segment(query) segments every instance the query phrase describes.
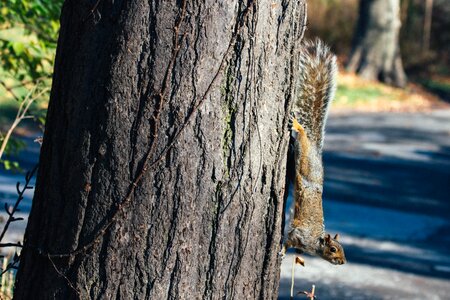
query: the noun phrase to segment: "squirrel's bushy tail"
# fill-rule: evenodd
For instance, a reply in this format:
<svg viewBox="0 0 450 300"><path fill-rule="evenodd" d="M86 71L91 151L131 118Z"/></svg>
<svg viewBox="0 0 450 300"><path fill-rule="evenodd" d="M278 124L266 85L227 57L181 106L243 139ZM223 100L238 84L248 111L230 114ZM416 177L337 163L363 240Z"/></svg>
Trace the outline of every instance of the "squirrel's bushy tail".
<svg viewBox="0 0 450 300"><path fill-rule="evenodd" d="M325 44L319 38L312 41L304 41L299 56L299 63L301 74L297 88L299 88L298 98L294 103L294 111L297 119L307 132L307 135L320 151L322 148L325 122L327 117L328 108L331 101L334 97L336 86L337 65L335 56Z"/></svg>

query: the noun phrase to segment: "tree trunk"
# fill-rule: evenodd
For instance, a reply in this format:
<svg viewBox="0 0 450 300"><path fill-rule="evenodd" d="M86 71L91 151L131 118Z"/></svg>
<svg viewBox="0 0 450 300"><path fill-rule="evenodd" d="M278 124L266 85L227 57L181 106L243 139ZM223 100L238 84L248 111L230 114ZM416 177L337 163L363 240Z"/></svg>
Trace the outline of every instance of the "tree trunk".
<svg viewBox="0 0 450 300"><path fill-rule="evenodd" d="M16 283L15 299L201 299L268 299L277 297L280 261L277 256L280 246L286 172L285 168L288 138L287 124L291 101L296 95L294 80L299 77L295 53L303 35L306 4L302 1L282 1L281 5L268 1L117 1L66 1L63 8L53 84L34 198Z"/></svg>
<svg viewBox="0 0 450 300"><path fill-rule="evenodd" d="M361 0L359 10L359 19L356 26L352 50L347 66L348 71L355 72L364 78L371 80L379 80L388 84L401 87L405 86L407 82L402 63L399 45L399 33L401 25L400 18L400 0Z"/></svg>
<svg viewBox="0 0 450 300"><path fill-rule="evenodd" d="M426 0L425 7L424 19L423 36L422 49L423 53L429 52L430 46L431 26L432 22L432 18L433 0Z"/></svg>

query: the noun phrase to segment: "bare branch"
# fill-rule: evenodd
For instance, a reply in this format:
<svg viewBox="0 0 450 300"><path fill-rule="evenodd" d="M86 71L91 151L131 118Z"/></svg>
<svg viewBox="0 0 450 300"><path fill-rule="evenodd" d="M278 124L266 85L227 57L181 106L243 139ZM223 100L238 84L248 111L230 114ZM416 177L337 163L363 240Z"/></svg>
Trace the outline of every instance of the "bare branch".
<svg viewBox="0 0 450 300"><path fill-rule="evenodd" d="M16 220L18 219L14 217L14 213L18 210L19 203L24 199L24 195L25 191L31 188L30 182L38 167L38 165L36 165L33 169L33 170L27 173L24 186L20 190L20 186L18 181L17 188L18 196L14 206L10 207L5 207L6 211L7 209L8 218L2 231L0 235L0 242L2 241L8 229L10 224ZM1 243L0 246L2 245Z"/></svg>
<svg viewBox="0 0 450 300"><path fill-rule="evenodd" d="M8 87L5 83L5 82L0 80L0 84L4 87L6 91L12 95L15 99L16 101L20 102L20 98L15 94L12 88Z"/></svg>
<svg viewBox="0 0 450 300"><path fill-rule="evenodd" d="M15 247L23 248L23 245L20 243L0 243L0 248Z"/></svg>
<svg viewBox="0 0 450 300"><path fill-rule="evenodd" d="M21 102L17 111L16 117L3 139L2 143L0 147L0 161L6 148L6 146L13 132L22 120L32 118L32 116L28 116L26 115L32 103L51 89L47 88L49 87L43 89L38 93L36 95L32 96L38 86L36 86L30 90L23 100ZM1 80L0 83L6 87Z"/></svg>
<svg viewBox="0 0 450 300"><path fill-rule="evenodd" d="M45 76L37 77L39 78L23 81L17 84L10 87L8 88L13 89L21 87L24 87L29 84L33 84L32 83L36 85L40 82L44 81L45 80L51 79L51 75L43 75Z"/></svg>

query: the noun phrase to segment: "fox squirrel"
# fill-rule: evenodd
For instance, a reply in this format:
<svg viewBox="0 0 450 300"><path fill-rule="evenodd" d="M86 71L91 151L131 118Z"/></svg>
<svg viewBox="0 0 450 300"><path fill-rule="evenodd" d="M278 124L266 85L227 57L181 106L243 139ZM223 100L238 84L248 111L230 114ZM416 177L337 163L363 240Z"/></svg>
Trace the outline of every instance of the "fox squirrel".
<svg viewBox="0 0 450 300"><path fill-rule="evenodd" d="M294 104L294 114L291 118L292 137L291 139L294 150L295 173L293 177L295 206L291 226L281 252L283 256L288 248L295 247L298 251L319 256L333 264L344 264L346 260L343 248L338 241L340 235L336 234L333 239L330 234L325 232L322 202L323 182L322 149L324 133L324 128L327 116L328 107L334 96L336 85L336 75L337 71L336 58L322 41L317 40L304 42L299 59L302 76L298 85L300 93L298 99Z"/></svg>

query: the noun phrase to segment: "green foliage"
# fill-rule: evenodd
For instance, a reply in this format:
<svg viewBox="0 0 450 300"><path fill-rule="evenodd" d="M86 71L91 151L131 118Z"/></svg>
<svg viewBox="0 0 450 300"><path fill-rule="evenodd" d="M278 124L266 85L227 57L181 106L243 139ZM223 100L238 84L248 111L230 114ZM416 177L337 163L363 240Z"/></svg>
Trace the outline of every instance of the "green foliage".
<svg viewBox="0 0 450 300"><path fill-rule="evenodd" d="M52 67L59 27L59 17L62 1L36 0L1 0L2 3L0 11L0 29L0 60L4 74L9 75L13 78L20 81L45 77L49 77Z"/></svg>
<svg viewBox="0 0 450 300"><path fill-rule="evenodd" d="M11 137L6 145L4 156L1 160L0 158L0 166L2 166L5 170L16 171L21 171L21 169L18 162L13 160L7 159L9 157L13 156L17 156L20 150L25 149L26 145L24 141L14 137ZM0 145L3 141L4 137L0 135ZM2 159L5 157L6 157L6 159Z"/></svg>
<svg viewBox="0 0 450 300"><path fill-rule="evenodd" d="M51 77L59 27L59 15L63 0L52 1L48 0L0 0L0 79L1 83L0 90L0 106L12 99L18 102L22 101L27 93L33 89L38 92L35 88L38 83L41 88L48 88L51 84ZM43 94L40 100L48 100L48 94Z"/></svg>
<svg viewBox="0 0 450 300"><path fill-rule="evenodd" d="M5 133L10 127L16 117L17 111L30 97L34 97L25 118L33 117L35 122L43 124L44 116L49 96L49 88L51 84L51 78L59 28L59 17L63 0L0 0L0 145L5 137ZM5 156L17 155L18 151L26 146L12 136L6 143ZM6 169L18 169L18 164L3 157L0 163Z"/></svg>
<svg viewBox="0 0 450 300"><path fill-rule="evenodd" d="M7 160L3 160L1 161L0 161L5 169L6 170L14 170L12 171L20 170L20 167L18 162L16 161Z"/></svg>

